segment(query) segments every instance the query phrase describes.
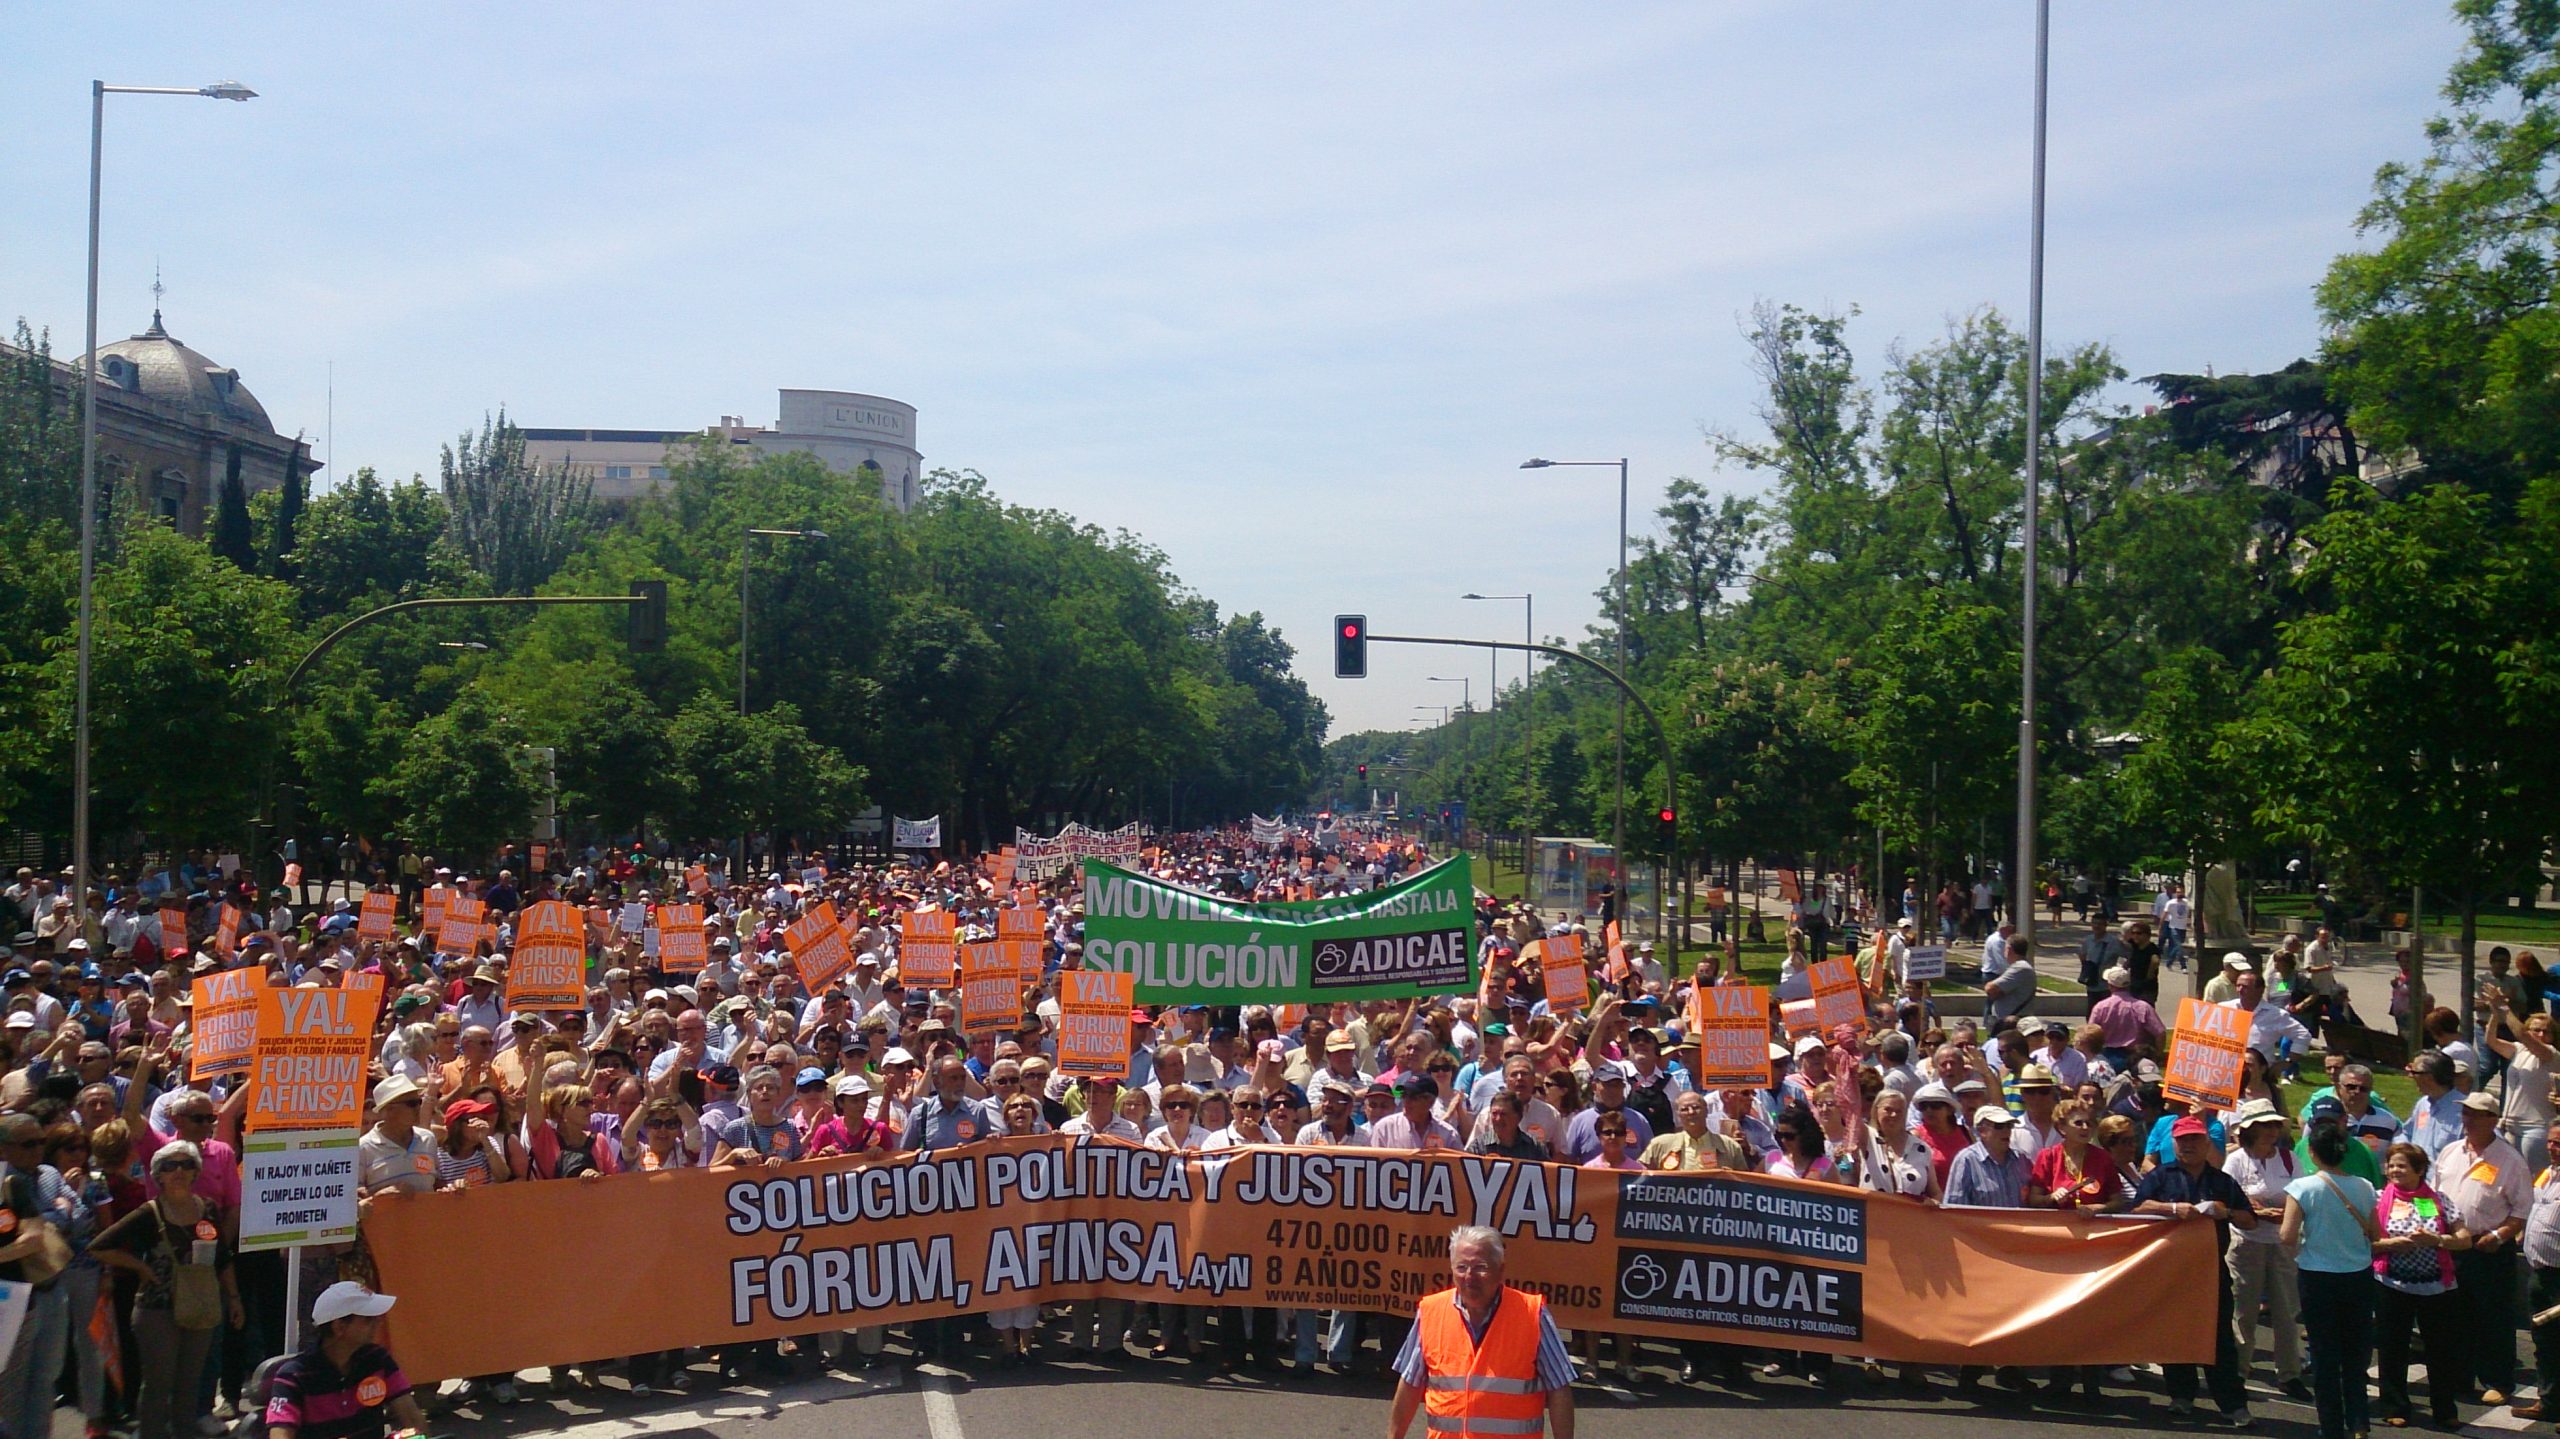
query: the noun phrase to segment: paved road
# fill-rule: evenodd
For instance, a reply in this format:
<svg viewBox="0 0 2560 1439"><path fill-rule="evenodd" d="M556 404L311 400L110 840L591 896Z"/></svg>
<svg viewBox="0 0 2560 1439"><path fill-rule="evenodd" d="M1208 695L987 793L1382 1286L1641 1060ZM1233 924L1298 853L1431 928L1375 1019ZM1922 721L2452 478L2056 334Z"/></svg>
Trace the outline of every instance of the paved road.
<svg viewBox="0 0 2560 1439"><path fill-rule="evenodd" d="M486 1414L470 1405L437 1418L434 1431L460 1439L507 1439L519 1435L563 1435L581 1439L644 1439L664 1435L745 1439L836 1439L840 1436L898 1435L926 1439L1158 1439L1194 1435L1378 1436L1386 1426L1389 1386L1378 1380L1220 1375L1213 1367L1143 1362L1115 1372L1077 1361L1008 1371L973 1362L964 1373L930 1365L913 1370L885 1360L880 1370L794 1379L772 1390L633 1400L616 1378L554 1396L541 1384L527 1384L525 1403ZM1954 1398L1943 1382L1925 1398L1850 1378L1827 1394L1794 1380L1767 1380L1745 1398L1714 1389L1669 1385L1661 1372L1639 1389L1585 1387L1577 1391L1578 1430L1591 1439L1661 1439L1666 1421L1684 1433L1748 1432L1755 1439L1839 1439L1845 1421L1866 1439L1984 1439L1985 1432L2172 1431L2155 1379L2116 1395L2100 1412L2020 1402L1979 1405ZM2289 1438L2317 1434L2310 1409L2260 1391L2254 1397L2258 1433ZM2484 1434L2526 1429L2499 1410L2469 1432Z"/></svg>

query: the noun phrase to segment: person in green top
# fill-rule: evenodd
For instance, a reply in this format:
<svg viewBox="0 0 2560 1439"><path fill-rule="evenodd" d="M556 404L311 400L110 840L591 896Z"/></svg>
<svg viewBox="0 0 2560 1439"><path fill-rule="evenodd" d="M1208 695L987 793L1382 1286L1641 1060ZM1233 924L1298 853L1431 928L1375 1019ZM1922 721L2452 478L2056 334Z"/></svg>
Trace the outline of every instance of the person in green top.
<svg viewBox="0 0 2560 1439"><path fill-rule="evenodd" d="M2333 1095L2313 1100L2304 1110L2304 1134L2296 1146L2296 1160L2306 1169L2314 1167L2315 1159L2310 1141L2312 1132L2324 1125L2335 1127L2350 1140L2340 1170L2377 1186L2382 1182L2381 1166L2373 1151L2354 1135L2343 1105Z"/></svg>

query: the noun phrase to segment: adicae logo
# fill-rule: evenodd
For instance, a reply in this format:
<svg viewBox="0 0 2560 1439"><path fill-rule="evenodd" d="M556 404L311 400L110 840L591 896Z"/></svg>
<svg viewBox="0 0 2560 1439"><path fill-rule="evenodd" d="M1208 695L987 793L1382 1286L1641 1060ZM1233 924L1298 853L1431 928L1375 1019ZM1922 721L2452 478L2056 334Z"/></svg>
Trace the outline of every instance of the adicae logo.
<svg viewBox="0 0 2560 1439"><path fill-rule="evenodd" d="M1643 1300L1663 1290L1670 1282L1670 1275L1651 1255L1640 1253L1624 1267L1620 1279L1620 1292L1630 1299Z"/></svg>
<svg viewBox="0 0 2560 1439"><path fill-rule="evenodd" d="M1339 940L1331 940L1319 943L1314 954L1315 972L1319 975L1332 975L1342 972L1350 962L1351 948Z"/></svg>

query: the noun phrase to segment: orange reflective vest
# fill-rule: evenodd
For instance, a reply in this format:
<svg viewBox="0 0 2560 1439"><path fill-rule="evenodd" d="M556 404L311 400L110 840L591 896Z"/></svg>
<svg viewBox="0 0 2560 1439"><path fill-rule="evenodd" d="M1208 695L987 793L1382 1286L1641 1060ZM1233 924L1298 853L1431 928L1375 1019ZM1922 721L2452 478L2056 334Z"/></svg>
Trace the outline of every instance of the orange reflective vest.
<svg viewBox="0 0 2560 1439"><path fill-rule="evenodd" d="M1417 1307L1418 1340L1427 1372L1425 1402L1426 1430L1434 1435L1537 1436L1544 1428L1547 1397L1538 1389L1536 1366L1542 1328L1543 1300L1534 1294L1506 1286L1481 1344L1473 1338L1451 1290L1426 1296Z"/></svg>

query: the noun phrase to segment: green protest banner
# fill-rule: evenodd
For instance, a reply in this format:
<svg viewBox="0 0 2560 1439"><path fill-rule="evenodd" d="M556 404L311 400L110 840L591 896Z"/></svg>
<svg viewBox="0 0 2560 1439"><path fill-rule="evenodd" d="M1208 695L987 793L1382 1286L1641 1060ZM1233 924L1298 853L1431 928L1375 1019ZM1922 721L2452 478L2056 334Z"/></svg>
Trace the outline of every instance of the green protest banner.
<svg viewBox="0 0 2560 1439"><path fill-rule="evenodd" d="M1191 1004L1316 1003L1469 990L1475 986L1473 893L1467 859L1457 856L1380 890L1313 901L1254 903L1208 894L1088 859L1084 863L1086 911L1083 968L1132 974L1138 1002Z"/></svg>

